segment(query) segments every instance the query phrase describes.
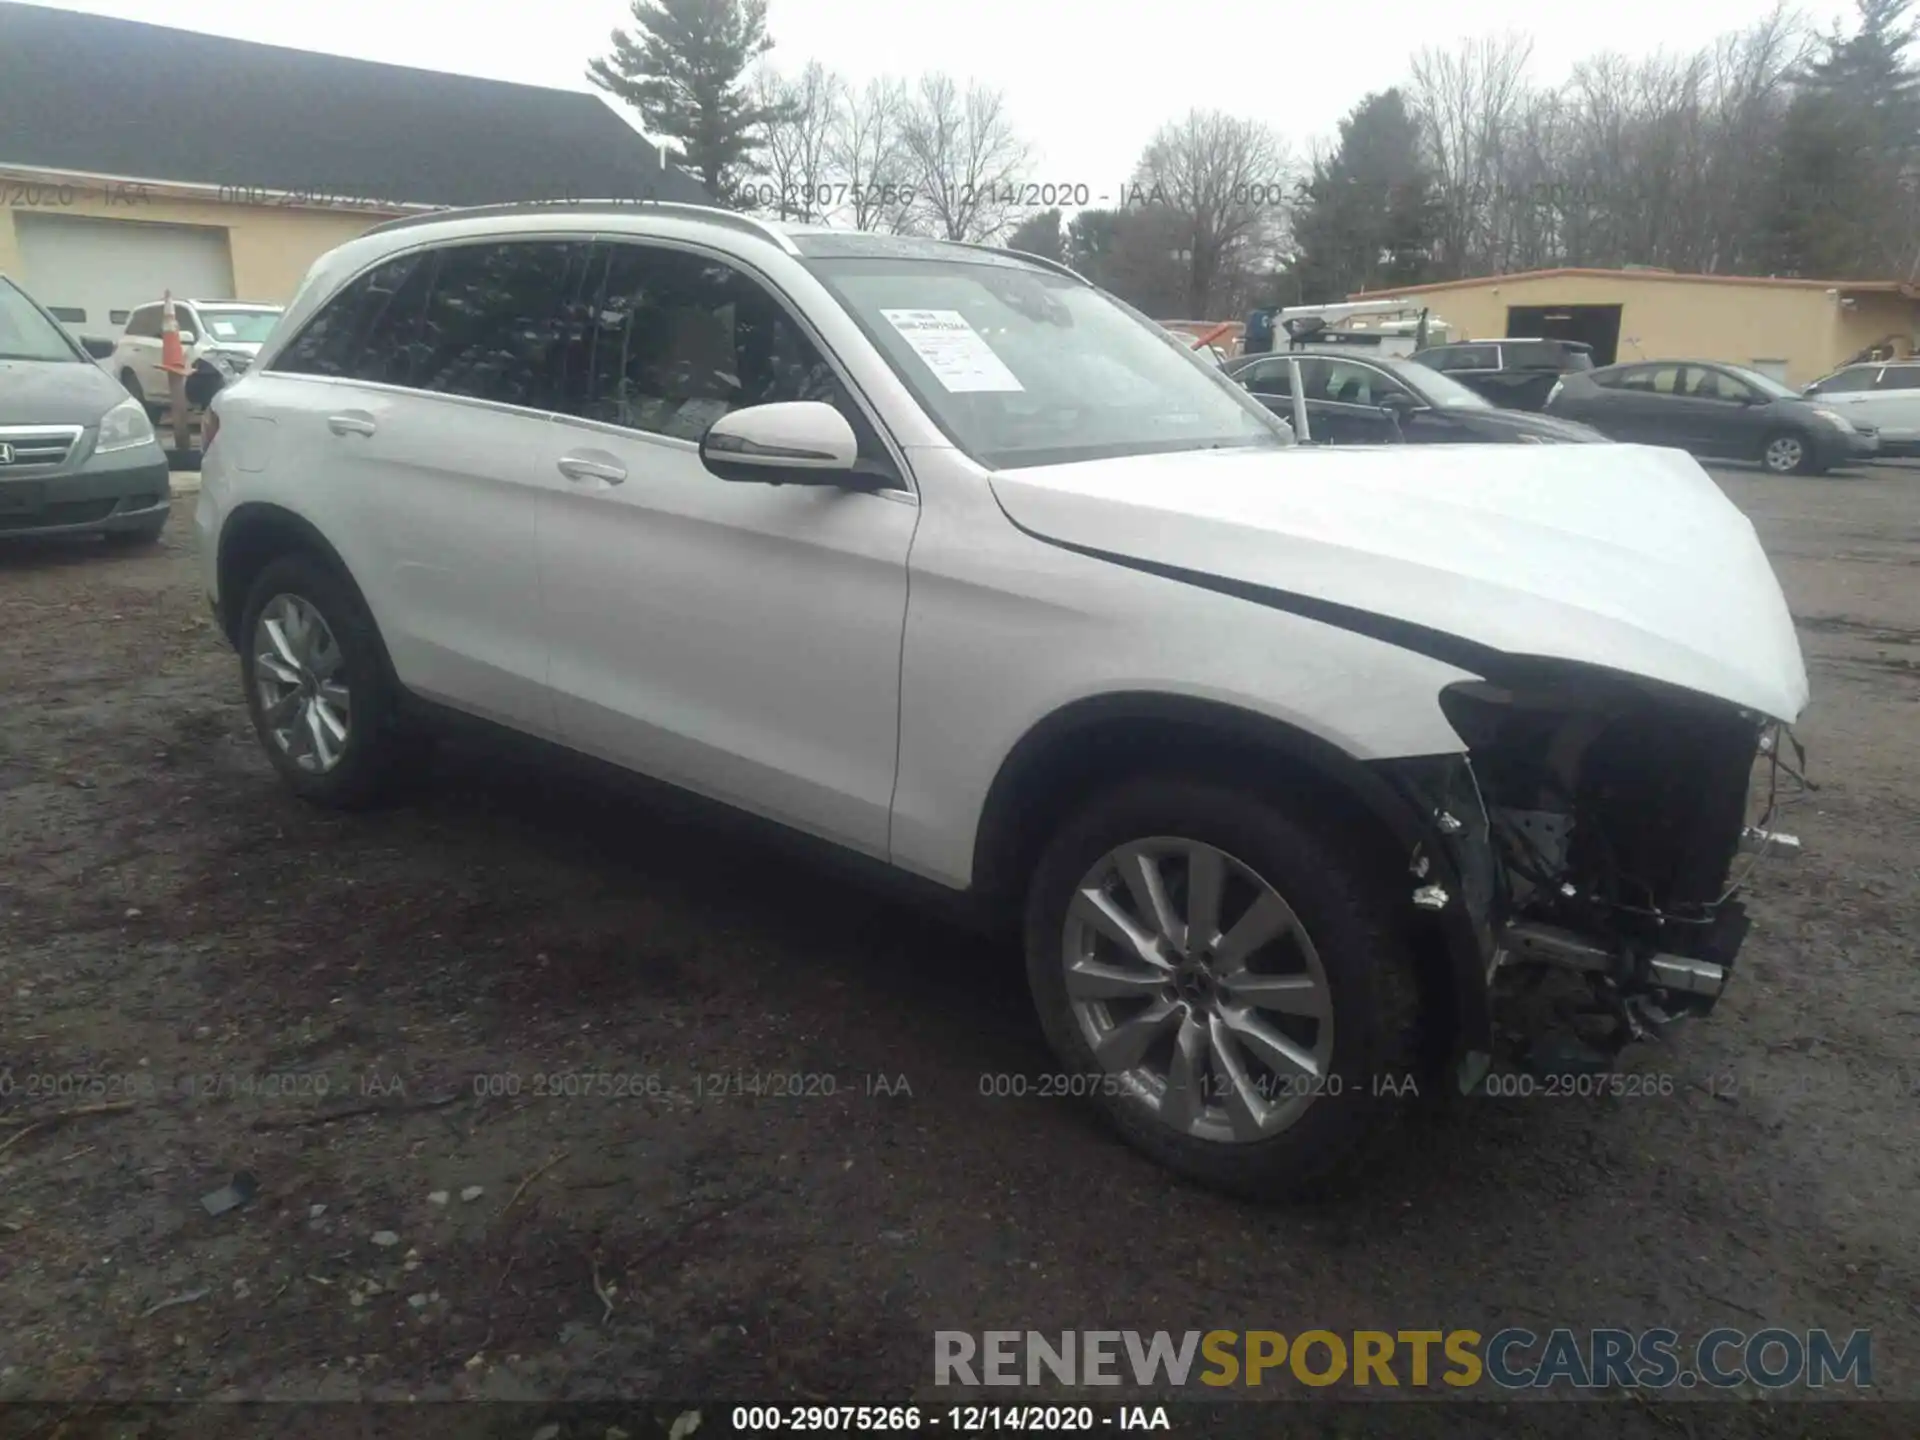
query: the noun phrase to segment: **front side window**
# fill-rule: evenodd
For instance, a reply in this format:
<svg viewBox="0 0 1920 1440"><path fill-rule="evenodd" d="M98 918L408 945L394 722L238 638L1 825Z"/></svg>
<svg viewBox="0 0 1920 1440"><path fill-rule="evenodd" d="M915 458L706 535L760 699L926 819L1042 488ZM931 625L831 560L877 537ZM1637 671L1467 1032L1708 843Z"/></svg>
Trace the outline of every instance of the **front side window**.
<svg viewBox="0 0 1920 1440"><path fill-rule="evenodd" d="M1716 370L1698 369L1693 372L1689 393L1698 398L1734 403L1744 403L1752 397L1752 391L1742 382L1730 375Z"/></svg>
<svg viewBox="0 0 1920 1440"><path fill-rule="evenodd" d="M47 317L28 297L9 282L0 279L0 359L11 360L55 362L74 362L80 358L58 325Z"/></svg>
<svg viewBox="0 0 1920 1440"><path fill-rule="evenodd" d="M126 324L123 335L134 338L157 338L160 332L160 310L158 306L143 306L135 308Z"/></svg>
<svg viewBox="0 0 1920 1440"><path fill-rule="evenodd" d="M968 454L989 468L1016 468L1137 454L1213 448L1286 445L1286 432L1265 407L1216 367L1167 343L1154 324L1077 279L998 259L873 254L812 259L810 266L940 427Z"/></svg>
<svg viewBox="0 0 1920 1440"><path fill-rule="evenodd" d="M1287 397L1291 396L1291 374L1288 361L1281 359L1271 359L1258 362L1236 373L1235 378L1252 391L1263 394Z"/></svg>
<svg viewBox="0 0 1920 1440"><path fill-rule="evenodd" d="M329 301L273 363L276 371L393 384L410 384L418 349L420 326L432 272L432 255L416 252L386 261L357 278Z"/></svg>
<svg viewBox="0 0 1920 1440"><path fill-rule="evenodd" d="M760 283L720 259L685 251L628 242L607 246L604 277L581 332L561 409L579 417L693 442L729 411L749 406L794 401L820 401L838 408L857 432L863 458L879 460L884 453L873 430L811 338Z"/></svg>

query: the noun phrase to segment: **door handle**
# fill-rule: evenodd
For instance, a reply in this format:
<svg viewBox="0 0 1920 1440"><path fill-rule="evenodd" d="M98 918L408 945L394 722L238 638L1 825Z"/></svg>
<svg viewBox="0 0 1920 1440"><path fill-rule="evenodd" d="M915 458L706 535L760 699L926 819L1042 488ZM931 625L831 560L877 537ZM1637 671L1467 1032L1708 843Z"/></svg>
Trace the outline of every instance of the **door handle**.
<svg viewBox="0 0 1920 1440"><path fill-rule="evenodd" d="M598 480L610 485L621 484L628 476L624 466L609 457L604 459L583 455L568 455L558 460L557 467L562 474L572 481Z"/></svg>
<svg viewBox="0 0 1920 1440"><path fill-rule="evenodd" d="M372 417L362 412L347 412L330 416L326 419L328 427L333 434L340 436L351 434L372 436L378 427Z"/></svg>

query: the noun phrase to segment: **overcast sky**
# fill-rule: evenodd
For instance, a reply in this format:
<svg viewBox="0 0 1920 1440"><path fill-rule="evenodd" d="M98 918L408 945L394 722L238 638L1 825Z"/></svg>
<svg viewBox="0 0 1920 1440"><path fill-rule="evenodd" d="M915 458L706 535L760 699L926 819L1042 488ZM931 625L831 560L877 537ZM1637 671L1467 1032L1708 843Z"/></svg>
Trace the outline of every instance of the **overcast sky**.
<svg viewBox="0 0 1920 1440"><path fill-rule="evenodd" d="M1268 122L1304 154L1311 137L1331 135L1340 116L1365 94L1403 79L1410 55L1426 46L1451 47L1467 36L1516 32L1532 38L1534 78L1557 81L1580 59L1603 50L1686 52L1757 20L1771 7L1760 0L1610 0L1605 5L1547 0L1366 0L1108 0L769 0L775 62L793 71L814 58L855 79L936 69L1001 87L1038 160L1033 180L1088 186L1094 199L1115 193L1157 125L1196 106L1222 108ZM465 0L72 0L68 8L350 56L563 88L586 89L586 60L606 52L611 30L631 23L629 0L512 0L494 7ZM1822 27L1853 11L1850 0L1808 0L1802 11Z"/></svg>

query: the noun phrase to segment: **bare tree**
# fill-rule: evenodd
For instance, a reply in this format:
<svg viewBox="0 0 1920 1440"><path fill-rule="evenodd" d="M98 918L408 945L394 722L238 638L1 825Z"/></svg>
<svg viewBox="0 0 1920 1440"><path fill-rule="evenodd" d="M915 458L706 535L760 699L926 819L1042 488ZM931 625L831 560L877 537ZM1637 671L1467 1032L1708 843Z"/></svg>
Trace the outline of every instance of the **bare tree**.
<svg viewBox="0 0 1920 1440"><path fill-rule="evenodd" d="M1515 199L1501 192L1502 161L1512 137L1514 116L1524 91L1524 75L1532 43L1519 35L1472 40L1453 52L1423 51L1412 62L1411 98L1424 126L1440 209L1437 263L1443 274L1460 275L1491 266L1497 206Z"/></svg>
<svg viewBox="0 0 1920 1440"><path fill-rule="evenodd" d="M754 99L769 118L762 127L760 157L765 176L764 184L752 181L743 188L756 207L782 220L809 221L826 218L838 209L846 188L835 171L832 141L839 127L847 89L843 80L816 61L808 63L799 76L789 78L768 67L754 76Z"/></svg>
<svg viewBox="0 0 1920 1440"><path fill-rule="evenodd" d="M1266 126L1220 112L1194 110L1185 119L1163 126L1150 141L1140 161L1128 197L1130 204L1154 207L1179 217L1177 253L1185 274L1186 318L1201 318L1239 302L1254 271L1272 268L1274 255L1285 239L1287 201L1294 176L1286 145Z"/></svg>
<svg viewBox="0 0 1920 1440"><path fill-rule="evenodd" d="M872 80L857 94L848 95L838 110L830 141L830 155L835 178L846 186L846 211L855 229L898 232L906 226L910 212L911 162L904 145L903 128L907 103L904 87L896 78L880 77Z"/></svg>
<svg viewBox="0 0 1920 1440"><path fill-rule="evenodd" d="M994 239L1016 219L1017 186L1029 160L1029 149L1014 131L1002 91L971 83L963 94L950 76L938 73L922 76L906 105L901 132L918 224L943 239L978 242Z"/></svg>

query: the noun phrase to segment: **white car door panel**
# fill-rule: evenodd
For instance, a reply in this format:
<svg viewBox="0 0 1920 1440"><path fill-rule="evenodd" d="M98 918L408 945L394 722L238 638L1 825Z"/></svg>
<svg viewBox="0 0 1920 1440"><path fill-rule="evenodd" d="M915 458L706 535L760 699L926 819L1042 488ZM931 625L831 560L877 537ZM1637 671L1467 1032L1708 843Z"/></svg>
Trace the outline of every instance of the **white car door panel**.
<svg viewBox="0 0 1920 1440"><path fill-rule="evenodd" d="M918 511L910 495L828 486L721 480L700 461L697 440L717 418L742 406L805 398L838 404L864 436L862 456L884 455L880 440L809 331L762 282L721 257L698 248L607 242L595 302L571 334L565 415L556 415L549 504L542 525L544 599L555 708L564 738L575 747L879 857L886 855L897 752L900 655L907 599L907 559Z"/></svg>
<svg viewBox="0 0 1920 1440"><path fill-rule="evenodd" d="M638 434L619 435L558 417L553 426L567 438L554 452L625 472L618 483L584 469L561 476L542 530L551 675L562 736L574 747L876 855L885 855L897 748L899 666L907 596L907 556L918 511L910 500L829 487L726 482L707 472L692 443Z"/></svg>

